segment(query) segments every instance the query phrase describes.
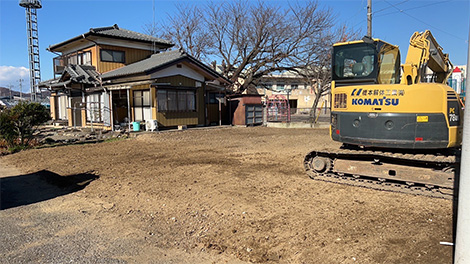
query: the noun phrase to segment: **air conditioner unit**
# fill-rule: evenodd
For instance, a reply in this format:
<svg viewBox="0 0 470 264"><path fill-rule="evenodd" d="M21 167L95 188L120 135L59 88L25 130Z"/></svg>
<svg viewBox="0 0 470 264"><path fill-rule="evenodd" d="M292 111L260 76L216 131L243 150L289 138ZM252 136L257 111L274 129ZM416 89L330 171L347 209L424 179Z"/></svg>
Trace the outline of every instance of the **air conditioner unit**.
<svg viewBox="0 0 470 264"><path fill-rule="evenodd" d="M146 130L147 131L158 131L158 124L157 120L151 119L150 120L146 120L145 124Z"/></svg>

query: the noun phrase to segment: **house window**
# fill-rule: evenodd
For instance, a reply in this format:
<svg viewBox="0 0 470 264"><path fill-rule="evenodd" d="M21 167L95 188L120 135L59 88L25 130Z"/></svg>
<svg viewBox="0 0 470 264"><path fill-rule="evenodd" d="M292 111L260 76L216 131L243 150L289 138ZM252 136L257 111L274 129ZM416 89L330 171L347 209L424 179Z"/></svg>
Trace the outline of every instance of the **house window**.
<svg viewBox="0 0 470 264"><path fill-rule="evenodd" d="M125 63L125 55L124 51L108 50L101 50L100 53L101 61L106 62L114 62Z"/></svg>
<svg viewBox="0 0 470 264"><path fill-rule="evenodd" d="M167 92L168 96L167 95L168 101L168 110L171 111L177 111L178 109L178 104L177 91L175 90L171 90Z"/></svg>
<svg viewBox="0 0 470 264"><path fill-rule="evenodd" d="M196 90L157 90L158 107L158 111L164 112L165 111L177 111L181 112L183 111L187 112L192 111L196 111Z"/></svg>
<svg viewBox="0 0 470 264"><path fill-rule="evenodd" d="M291 84L291 90L298 89L298 84Z"/></svg>
<svg viewBox="0 0 470 264"><path fill-rule="evenodd" d="M277 86L277 90L279 91L283 91L284 89L284 85L285 87L284 83L278 83Z"/></svg>
<svg viewBox="0 0 470 264"><path fill-rule="evenodd" d="M135 122L136 121L144 121L152 119L151 110L151 106L150 91L148 90L143 90L141 91L134 91L133 94L134 117Z"/></svg>
<svg viewBox="0 0 470 264"><path fill-rule="evenodd" d="M101 94L96 93L98 94L93 94L87 95L86 100L87 117L87 121L96 122L102 122L103 120L103 110L104 96L105 95Z"/></svg>
<svg viewBox="0 0 470 264"><path fill-rule="evenodd" d="M92 65L91 60L91 52L87 51L89 52L79 53L77 56L79 66L80 65Z"/></svg>

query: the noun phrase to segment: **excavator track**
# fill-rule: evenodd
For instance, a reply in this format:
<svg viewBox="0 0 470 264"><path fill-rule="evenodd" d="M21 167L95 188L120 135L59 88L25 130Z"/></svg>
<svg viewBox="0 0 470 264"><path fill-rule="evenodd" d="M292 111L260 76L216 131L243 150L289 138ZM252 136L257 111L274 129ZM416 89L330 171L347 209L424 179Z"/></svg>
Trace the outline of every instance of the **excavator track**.
<svg viewBox="0 0 470 264"><path fill-rule="evenodd" d="M437 198L454 199L454 177L458 174L459 162L457 152L442 154L426 154L406 153L388 152L373 150L351 149L336 149L334 150L312 151L305 157L304 166L309 177L313 179L380 190L428 196Z"/></svg>

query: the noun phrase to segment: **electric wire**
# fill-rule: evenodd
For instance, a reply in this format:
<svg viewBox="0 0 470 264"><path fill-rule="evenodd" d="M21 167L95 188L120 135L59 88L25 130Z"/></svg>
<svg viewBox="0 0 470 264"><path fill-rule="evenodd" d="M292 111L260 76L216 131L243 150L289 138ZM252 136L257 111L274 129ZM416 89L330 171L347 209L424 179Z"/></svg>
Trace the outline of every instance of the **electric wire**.
<svg viewBox="0 0 470 264"><path fill-rule="evenodd" d="M373 15L382 11L386 10L390 8L390 6L386 6L388 7L383 8L372 13ZM404 1L403 1L399 3L396 4L396 6L397 6L404 3L408 2L410 0L406 0Z"/></svg>
<svg viewBox="0 0 470 264"><path fill-rule="evenodd" d="M449 0L445 1L442 1L436 2L429 4L418 6L406 9L400 9L397 11L390 12L388 13L378 15L375 17L380 17L384 16L401 12L408 11L421 8L425 8L433 5L442 4L454 1L455 0ZM381 10L383 10L388 9L393 7L394 6L390 6L388 7ZM391 4L387 2L387 3L391 5Z"/></svg>
<svg viewBox="0 0 470 264"><path fill-rule="evenodd" d="M346 21L348 21L352 19L357 16L360 12L366 9L367 8L362 7L363 6L363 2L362 0L361 7L361 8L352 16L347 19Z"/></svg>
<svg viewBox="0 0 470 264"><path fill-rule="evenodd" d="M391 3L386 0L384 0L385 2L393 7L399 11L399 12L404 14L411 18L415 19L417 21L435 29L450 36L454 37L461 40L466 41L466 40L460 37L446 31L438 28L428 23L413 16L409 14L403 10L401 10L397 7ZM443 2L438 2L441 3Z"/></svg>

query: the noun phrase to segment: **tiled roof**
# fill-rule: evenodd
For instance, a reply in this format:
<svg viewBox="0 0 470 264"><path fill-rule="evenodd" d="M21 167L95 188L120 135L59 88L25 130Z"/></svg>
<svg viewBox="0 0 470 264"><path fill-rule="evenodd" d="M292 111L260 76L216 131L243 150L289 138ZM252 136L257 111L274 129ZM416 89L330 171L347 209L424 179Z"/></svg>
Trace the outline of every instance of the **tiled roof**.
<svg viewBox="0 0 470 264"><path fill-rule="evenodd" d="M173 45L170 41L164 40L159 38L144 34L125 29L121 28L120 29L116 23L115 25L114 25L110 27L92 28L90 29L90 33L93 33L97 35L102 35L115 37L129 39L146 41L151 42L155 42L163 44Z"/></svg>
<svg viewBox="0 0 470 264"><path fill-rule="evenodd" d="M70 79L75 82L77 83L90 84L99 84L99 73L96 71L94 66L86 65L79 65L71 64L67 66L66 65L64 73L66 72L70 75Z"/></svg>
<svg viewBox="0 0 470 264"><path fill-rule="evenodd" d="M187 54L179 50L170 51L154 54L150 57L141 61L110 71L102 74L103 79L116 77L135 74L153 70L154 69L183 58L188 56Z"/></svg>
<svg viewBox="0 0 470 264"><path fill-rule="evenodd" d="M57 87L62 88L72 82L77 83L94 85L98 85L100 82L99 77L99 73L96 71L94 66L86 65L80 65L70 64L65 67L65 69L60 78L47 80L39 83L39 87L44 88L48 88Z"/></svg>
<svg viewBox="0 0 470 264"><path fill-rule="evenodd" d="M11 108L18 104L18 100L4 99L0 99L0 105L3 106L7 108Z"/></svg>
<svg viewBox="0 0 470 264"><path fill-rule="evenodd" d="M49 46L48 50L52 51L63 46L67 44L84 38L88 36L101 36L121 39L138 41L150 43L155 43L158 45L166 47L171 47L175 45L167 40L140 33L133 31L121 28L116 24L110 27L90 28L90 31L65 41Z"/></svg>

